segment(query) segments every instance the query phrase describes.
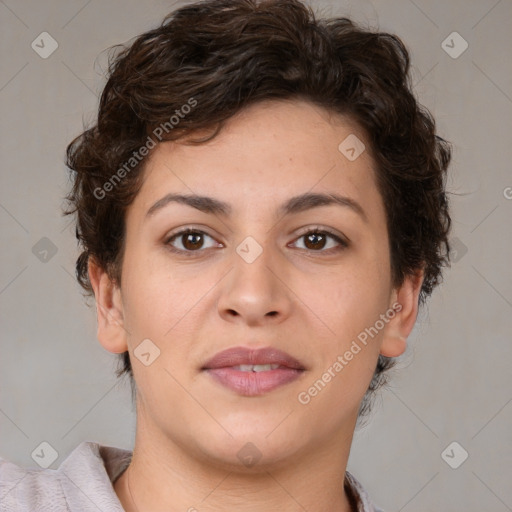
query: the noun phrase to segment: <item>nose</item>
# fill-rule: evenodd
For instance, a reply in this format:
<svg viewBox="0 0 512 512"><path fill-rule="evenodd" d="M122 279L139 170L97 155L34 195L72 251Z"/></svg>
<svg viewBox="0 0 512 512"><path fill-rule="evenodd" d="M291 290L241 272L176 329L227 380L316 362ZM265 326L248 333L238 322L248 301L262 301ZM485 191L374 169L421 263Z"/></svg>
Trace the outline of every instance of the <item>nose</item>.
<svg viewBox="0 0 512 512"><path fill-rule="evenodd" d="M221 294L217 304L219 313L226 321L244 323L251 326L265 325L269 323L279 323L289 316L292 308L292 292L287 284L287 270L279 255L274 255L269 248L262 248L263 250L256 259L246 258L243 251L233 253L233 266L223 283Z"/></svg>

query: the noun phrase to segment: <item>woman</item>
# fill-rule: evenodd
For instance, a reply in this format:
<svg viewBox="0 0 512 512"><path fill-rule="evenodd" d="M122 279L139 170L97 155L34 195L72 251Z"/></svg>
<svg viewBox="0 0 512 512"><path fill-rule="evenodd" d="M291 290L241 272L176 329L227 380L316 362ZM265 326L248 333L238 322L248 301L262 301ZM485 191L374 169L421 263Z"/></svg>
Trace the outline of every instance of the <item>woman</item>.
<svg viewBox="0 0 512 512"><path fill-rule="evenodd" d="M320 20L299 0L209 0L182 7L113 58L95 124L68 145L68 165L75 173L68 214L76 213L78 239L83 249L76 266L79 283L97 299L98 338L104 349L120 355L123 373L129 374L138 412L134 452L84 441L56 471L25 471L5 461L1 467L5 510L25 510L28 502L37 510L214 511L378 511L360 482L345 469L357 420L370 411L372 393L384 382L386 372L404 351L420 307L440 281L442 266L448 263L450 218L445 191L446 173L451 154L449 144L437 135L431 114L416 101L410 87L408 51L397 36L364 30L346 18Z"/></svg>

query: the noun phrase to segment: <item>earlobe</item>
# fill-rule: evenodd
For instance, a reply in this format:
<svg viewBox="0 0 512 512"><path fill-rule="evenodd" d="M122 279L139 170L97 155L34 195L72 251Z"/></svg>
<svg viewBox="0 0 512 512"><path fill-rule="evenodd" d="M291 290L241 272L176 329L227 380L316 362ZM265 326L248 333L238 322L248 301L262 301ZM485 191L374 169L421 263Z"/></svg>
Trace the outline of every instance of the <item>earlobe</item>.
<svg viewBox="0 0 512 512"><path fill-rule="evenodd" d="M105 270L96 263L93 258L90 258L88 264L89 279L93 288L96 301L98 325L97 337L103 347L108 351L114 353L121 353L128 350L121 297L120 289L112 281Z"/></svg>
<svg viewBox="0 0 512 512"><path fill-rule="evenodd" d="M414 327L417 317L419 306L419 296L423 282L424 276L423 269L416 274L406 276L402 285L393 291L393 295L390 307L394 309L395 313L387 325L384 334L381 346L380 354L387 357L397 357L404 353L407 347L407 339Z"/></svg>
<svg viewBox="0 0 512 512"><path fill-rule="evenodd" d="M385 336L385 337L383 342L381 346L380 354L387 357L397 357L403 354L407 347L407 340L403 336L397 335L393 335L389 334Z"/></svg>

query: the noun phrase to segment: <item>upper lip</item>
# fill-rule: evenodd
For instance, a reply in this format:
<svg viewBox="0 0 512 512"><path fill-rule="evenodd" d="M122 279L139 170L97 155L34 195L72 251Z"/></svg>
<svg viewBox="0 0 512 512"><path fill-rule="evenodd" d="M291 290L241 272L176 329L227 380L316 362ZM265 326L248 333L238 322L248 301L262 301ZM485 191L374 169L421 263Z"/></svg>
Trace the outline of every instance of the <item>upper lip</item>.
<svg viewBox="0 0 512 512"><path fill-rule="evenodd" d="M294 369L306 370L302 363L290 355L276 348L270 347L266 347L258 349L251 349L244 347L235 347L221 351L203 365L202 369L213 369L243 365L252 365L277 364Z"/></svg>

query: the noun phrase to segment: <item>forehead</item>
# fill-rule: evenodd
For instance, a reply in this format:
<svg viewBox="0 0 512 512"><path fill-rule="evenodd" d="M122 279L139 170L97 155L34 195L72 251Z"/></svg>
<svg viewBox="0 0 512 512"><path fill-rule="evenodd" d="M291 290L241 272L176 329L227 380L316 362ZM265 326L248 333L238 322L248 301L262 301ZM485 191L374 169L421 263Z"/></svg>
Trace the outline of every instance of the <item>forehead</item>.
<svg viewBox="0 0 512 512"><path fill-rule="evenodd" d="M256 202L266 207L279 206L288 198L310 192L333 192L366 204L366 209L373 210L381 208L380 197L376 187L374 162L364 133L358 125L348 118L328 111L311 103L302 100L284 101L271 100L253 105L229 119L217 136L210 141L196 145L190 144L188 138L175 142L160 143L151 153L144 170L144 181L132 209L148 211L155 202L170 192L214 197L233 204L233 214L240 214ZM200 138L202 133L194 133L191 137Z"/></svg>

